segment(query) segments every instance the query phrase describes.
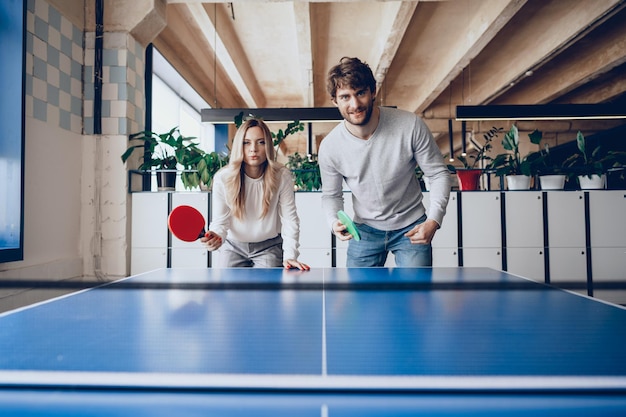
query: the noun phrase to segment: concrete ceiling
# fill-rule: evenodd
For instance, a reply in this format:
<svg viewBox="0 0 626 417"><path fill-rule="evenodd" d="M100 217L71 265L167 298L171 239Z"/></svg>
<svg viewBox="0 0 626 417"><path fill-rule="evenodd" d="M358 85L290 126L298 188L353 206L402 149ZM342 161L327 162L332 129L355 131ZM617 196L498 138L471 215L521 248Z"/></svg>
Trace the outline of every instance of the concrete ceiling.
<svg viewBox="0 0 626 417"><path fill-rule="evenodd" d="M626 0L474 0L420 1L261 1L141 0L154 4L155 10L164 8L167 24L151 42L212 107L223 108L292 107L324 107L332 105L325 87L326 72L344 56L356 56L367 62L373 70L379 85L378 102L414 112L423 116L443 149L448 149L448 119L454 119L456 105L576 103L610 103L626 107ZM323 126L314 133L323 137ZM460 122L454 122L454 130L460 130ZM119 0L108 0L118 4L127 4Z"/></svg>
<svg viewBox="0 0 626 417"><path fill-rule="evenodd" d="M436 1L241 1L212 3L189 0L167 0L167 26L152 42L213 107L323 107L332 105L325 88L326 72L344 56L356 56L368 62L379 82L378 103L412 111L423 116L439 141L447 142L448 118L454 118L456 105L501 104L588 103L612 102L626 106L626 3L622 0L459 0Z"/></svg>

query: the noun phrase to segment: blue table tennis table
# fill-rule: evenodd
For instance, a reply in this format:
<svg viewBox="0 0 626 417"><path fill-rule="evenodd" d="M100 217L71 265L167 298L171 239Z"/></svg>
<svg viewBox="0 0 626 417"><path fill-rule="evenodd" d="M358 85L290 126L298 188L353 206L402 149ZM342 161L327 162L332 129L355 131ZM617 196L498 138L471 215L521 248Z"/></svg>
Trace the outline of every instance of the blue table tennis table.
<svg viewBox="0 0 626 417"><path fill-rule="evenodd" d="M0 414L26 416L144 416L427 416L475 415L626 416L626 309L489 268L327 268L305 272L277 269L163 269L80 290L68 295L0 315Z"/></svg>

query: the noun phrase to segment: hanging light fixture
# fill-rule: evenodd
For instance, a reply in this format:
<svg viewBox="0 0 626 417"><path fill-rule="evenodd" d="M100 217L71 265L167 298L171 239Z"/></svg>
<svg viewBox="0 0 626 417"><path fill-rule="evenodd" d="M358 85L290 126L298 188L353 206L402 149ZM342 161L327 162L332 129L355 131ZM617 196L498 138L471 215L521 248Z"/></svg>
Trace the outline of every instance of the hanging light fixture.
<svg viewBox="0 0 626 417"><path fill-rule="evenodd" d="M584 119L626 119L626 108L621 107L611 104L602 103L600 104L556 104L534 105L495 105L461 106L456 106L456 120L463 121L496 120L561 120Z"/></svg>
<svg viewBox="0 0 626 417"><path fill-rule="evenodd" d="M233 123L236 116L243 112L244 115L251 115L259 117L268 122L290 122L296 120L304 123L309 122L334 121L344 120L337 107L317 107L313 108L217 108L201 109L201 122L220 123L224 124Z"/></svg>

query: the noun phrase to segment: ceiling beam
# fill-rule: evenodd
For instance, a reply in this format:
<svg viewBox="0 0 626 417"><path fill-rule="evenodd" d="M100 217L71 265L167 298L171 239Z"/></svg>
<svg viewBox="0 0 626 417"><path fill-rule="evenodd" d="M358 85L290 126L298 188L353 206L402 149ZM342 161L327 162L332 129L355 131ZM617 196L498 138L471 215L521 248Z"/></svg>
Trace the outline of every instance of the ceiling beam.
<svg viewBox="0 0 626 417"><path fill-rule="evenodd" d="M381 91L387 72L393 61L407 29L418 3L417 1L404 1L397 5L389 3L390 7L395 7L395 16L391 19L384 20L391 22L389 26L380 32L388 34L385 41L381 43L381 49L375 62L374 75L377 81L377 91Z"/></svg>
<svg viewBox="0 0 626 417"><path fill-rule="evenodd" d="M294 13L297 32L297 44L301 78L302 85L303 107L312 107L314 103L313 76L313 58L311 34L311 23L310 6L308 2L293 2Z"/></svg>
<svg viewBox="0 0 626 417"><path fill-rule="evenodd" d="M523 15L516 15L498 36L497 42L488 46L499 51L496 55L492 53L479 55L472 63L471 91L464 95L471 97L473 105L490 103L525 77L528 71L535 71L546 62L568 47L577 36L614 7L621 0L605 0L592 2L583 0L573 1L548 0L543 2L529 2L523 10ZM515 65L504 65L503 60L515 60ZM538 100L532 100L525 104L535 104ZM532 21L531 25L525 23Z"/></svg>
<svg viewBox="0 0 626 417"><path fill-rule="evenodd" d="M208 103L212 104L216 101L214 87L216 82L224 84L224 74L220 68L215 68L212 53L197 54L197 51L206 51L209 46L203 37L197 36L195 20L190 16L188 9L180 5L168 6L167 13L168 26L155 38L153 44L159 51L177 70L181 75L203 98ZM241 98L231 86L222 105L233 106L240 105Z"/></svg>
<svg viewBox="0 0 626 417"><path fill-rule="evenodd" d="M228 75L230 79L240 93L245 105L252 107L257 107L258 105L250 90L246 84L237 64L235 64L234 60L225 46L223 41L219 34L215 25L207 13L202 4L194 2L185 4L190 11L203 35L215 52L218 61Z"/></svg>
<svg viewBox="0 0 626 417"><path fill-rule="evenodd" d="M416 113L422 113L447 89L452 82L460 76L474 58L478 56L525 4L527 0L512 0L505 2L498 0L493 0L471 4L478 6L473 9L469 7L464 11L467 17L464 27L453 28L446 25L434 27L430 30L437 32L450 31L456 35L446 38L450 43L436 52L438 55L437 59L433 59L427 74L424 74L425 79L416 92L414 100ZM443 8L436 21L445 22L445 9Z"/></svg>
<svg viewBox="0 0 626 417"><path fill-rule="evenodd" d="M512 104L549 103L583 85L587 84L602 75L626 63L626 26L623 19L626 18L626 7L617 16L604 23L601 31L593 31L585 37L583 41L577 42L557 57L534 71L532 76L526 77L506 94L493 102L493 104ZM590 101L586 103L597 103L611 98L607 97Z"/></svg>

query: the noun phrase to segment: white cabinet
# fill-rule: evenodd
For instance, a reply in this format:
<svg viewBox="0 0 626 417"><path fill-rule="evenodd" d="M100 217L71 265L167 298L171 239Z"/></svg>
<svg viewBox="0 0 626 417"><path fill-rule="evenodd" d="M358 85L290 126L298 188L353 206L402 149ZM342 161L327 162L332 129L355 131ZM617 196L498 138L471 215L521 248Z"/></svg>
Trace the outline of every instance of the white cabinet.
<svg viewBox="0 0 626 417"><path fill-rule="evenodd" d="M172 267L208 267L208 253L198 241L192 242L183 242L170 234L167 225L167 221L170 209L180 205L189 205L198 209L207 219L209 214L209 193L197 193L140 192L132 194L131 274L136 274L159 268Z"/></svg>
<svg viewBox="0 0 626 417"><path fill-rule="evenodd" d="M502 269L502 244L501 221L501 199L500 192L492 191L482 191L478 192L460 192L462 211L460 215L462 234L463 266L472 267L489 267L500 270Z"/></svg>
<svg viewBox="0 0 626 417"><path fill-rule="evenodd" d="M458 192L451 192L442 226L436 233L432 241L433 263L433 267L457 267L459 264L458 249L459 245L458 236ZM424 204L428 213L430 201L430 196L429 192L424 192Z"/></svg>
<svg viewBox="0 0 626 417"><path fill-rule="evenodd" d="M332 241L331 232L322 209L321 200L321 192L296 192L295 196L297 211L300 222L300 253L299 260L307 264L312 267L332 267Z"/></svg>
<svg viewBox="0 0 626 417"><path fill-rule="evenodd" d="M547 201L547 226L549 254L549 266L550 282L558 285L559 282L568 282L587 283L587 261L585 223L585 210L584 193L580 191L548 191L546 195ZM586 290L578 291L586 294Z"/></svg>
<svg viewBox="0 0 626 417"><path fill-rule="evenodd" d="M593 282L597 283L626 280L626 190L607 191L589 191L589 215L592 274ZM619 303L626 303L626 290L599 290L594 288L593 296L609 301Z"/></svg>
<svg viewBox="0 0 626 417"><path fill-rule="evenodd" d="M168 193L132 193L132 200L131 251L131 274L136 274L155 269L167 267L167 251L168 231L167 227L168 205Z"/></svg>
<svg viewBox="0 0 626 417"><path fill-rule="evenodd" d="M519 275L541 282L545 281L544 232L543 205L543 193L538 191L518 191L504 193L505 203L505 218L507 271Z"/></svg>
<svg viewBox="0 0 626 417"><path fill-rule="evenodd" d="M171 238L171 252L170 267L193 267L198 268L207 267L209 254L205 247L199 241L187 242L181 240L172 235ZM208 226L209 210L209 194L205 193L191 192L171 193L171 204L172 210L181 205L187 205L196 208L205 217L205 231Z"/></svg>

